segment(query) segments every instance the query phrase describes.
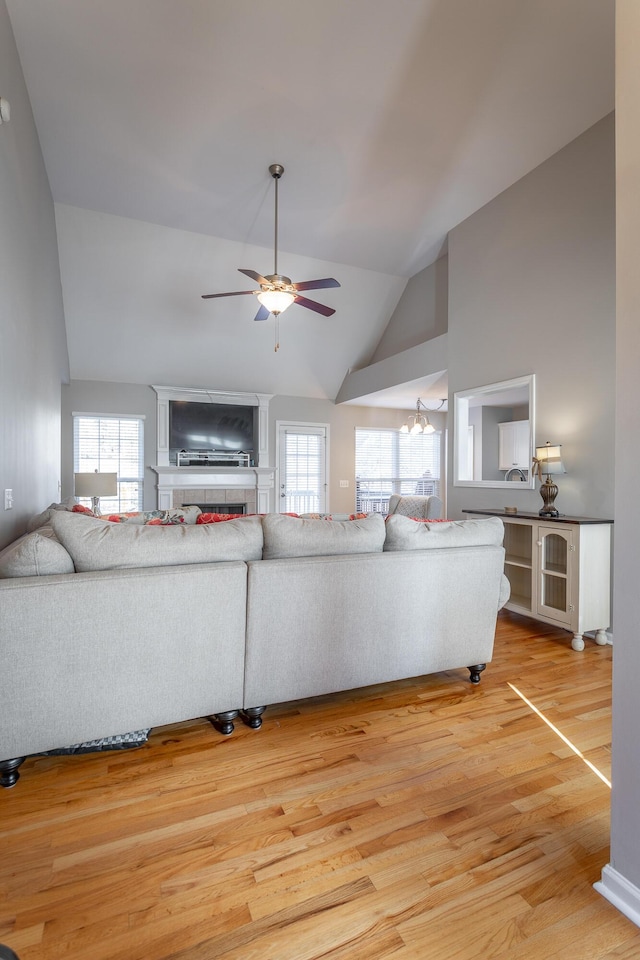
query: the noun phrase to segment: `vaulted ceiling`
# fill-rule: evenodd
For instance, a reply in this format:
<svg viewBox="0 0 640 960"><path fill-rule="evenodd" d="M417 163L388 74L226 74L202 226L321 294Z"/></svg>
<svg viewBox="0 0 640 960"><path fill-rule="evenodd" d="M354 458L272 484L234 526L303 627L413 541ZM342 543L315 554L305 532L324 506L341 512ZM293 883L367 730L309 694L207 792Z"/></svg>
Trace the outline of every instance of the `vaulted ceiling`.
<svg viewBox="0 0 640 960"><path fill-rule="evenodd" d="M446 232L613 109L614 0L218 0L7 0L57 212L61 268L73 378L200 385L333 398L347 370L368 362L408 279L446 250ZM337 310L329 320L295 305L280 320L281 349L274 354L274 323L253 323L256 306L251 296L203 302L200 294L249 288L238 267L273 273L273 185L267 167L277 161L286 167L280 186L280 271L298 281L334 275L343 286L313 296Z"/></svg>

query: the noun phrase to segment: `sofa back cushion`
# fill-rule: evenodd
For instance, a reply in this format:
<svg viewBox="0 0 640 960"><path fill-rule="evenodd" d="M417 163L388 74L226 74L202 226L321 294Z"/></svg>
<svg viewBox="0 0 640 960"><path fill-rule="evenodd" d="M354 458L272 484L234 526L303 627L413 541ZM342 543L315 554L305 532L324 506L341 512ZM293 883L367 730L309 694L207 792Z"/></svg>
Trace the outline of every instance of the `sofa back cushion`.
<svg viewBox="0 0 640 960"><path fill-rule="evenodd" d="M51 526L43 526L33 532L28 533L8 546L0 552L0 578L6 578L74 573L73 561L67 550L56 538Z"/></svg>
<svg viewBox="0 0 640 960"><path fill-rule="evenodd" d="M262 555L263 538L260 518L247 517L222 524L204 525L191 524L161 525L112 524L101 520L66 512L58 512L52 519L54 531L71 556L78 572L102 570L257 559Z"/></svg>
<svg viewBox="0 0 640 960"><path fill-rule="evenodd" d="M385 538L385 525L381 515L373 515L360 519L343 521L295 518L279 514L268 514L263 517L264 545L263 558L268 559L373 553L382 551Z"/></svg>
<svg viewBox="0 0 640 960"><path fill-rule="evenodd" d="M502 546L504 532L503 521L498 517L433 523L417 521L394 513L387 518L384 551L391 551L433 549L448 547L490 545Z"/></svg>

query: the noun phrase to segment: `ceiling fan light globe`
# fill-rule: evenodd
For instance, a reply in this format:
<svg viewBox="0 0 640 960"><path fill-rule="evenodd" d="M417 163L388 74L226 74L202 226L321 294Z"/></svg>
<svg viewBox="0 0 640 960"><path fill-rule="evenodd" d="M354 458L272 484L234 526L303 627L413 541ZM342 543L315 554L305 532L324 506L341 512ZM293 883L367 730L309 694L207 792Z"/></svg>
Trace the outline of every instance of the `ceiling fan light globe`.
<svg viewBox="0 0 640 960"><path fill-rule="evenodd" d="M416 435L422 432L423 429L421 424L419 422L415 422L410 431L411 436L412 435Z"/></svg>
<svg viewBox="0 0 640 960"><path fill-rule="evenodd" d="M409 430L408 423L405 422L400 428L400 432L405 434L409 433Z"/></svg>
<svg viewBox="0 0 640 960"><path fill-rule="evenodd" d="M295 299L294 295L285 291L271 290L263 291L256 296L258 300L270 313L279 314L285 310L293 303Z"/></svg>
<svg viewBox="0 0 640 960"><path fill-rule="evenodd" d="M422 431L426 434L431 434L435 431L435 427L428 421L424 427Z"/></svg>

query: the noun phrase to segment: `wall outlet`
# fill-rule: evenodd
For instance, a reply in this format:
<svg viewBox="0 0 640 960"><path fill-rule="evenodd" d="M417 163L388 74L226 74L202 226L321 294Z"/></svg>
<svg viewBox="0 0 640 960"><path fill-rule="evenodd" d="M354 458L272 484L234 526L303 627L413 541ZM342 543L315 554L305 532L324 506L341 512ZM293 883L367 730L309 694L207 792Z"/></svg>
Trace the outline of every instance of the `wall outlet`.
<svg viewBox="0 0 640 960"><path fill-rule="evenodd" d="M12 489L4 489L4 509L7 510L12 509L13 505L13 494Z"/></svg>
<svg viewBox="0 0 640 960"><path fill-rule="evenodd" d="M348 488L349 486L349 481L347 480L340 480L340 488Z"/></svg>

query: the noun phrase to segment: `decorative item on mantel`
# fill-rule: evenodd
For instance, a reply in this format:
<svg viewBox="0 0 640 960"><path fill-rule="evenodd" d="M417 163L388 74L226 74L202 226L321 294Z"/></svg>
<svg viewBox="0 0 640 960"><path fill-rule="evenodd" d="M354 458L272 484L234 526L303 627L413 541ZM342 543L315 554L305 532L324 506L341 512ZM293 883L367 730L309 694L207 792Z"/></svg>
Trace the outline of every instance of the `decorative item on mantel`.
<svg viewBox="0 0 640 960"><path fill-rule="evenodd" d="M92 509L95 515L100 517L100 497L115 497L118 491L117 482L117 472L104 472L100 473L96 470L95 472L80 472L74 474L74 495L81 498L92 497Z"/></svg>
<svg viewBox="0 0 640 960"><path fill-rule="evenodd" d="M556 517L560 515L554 504L558 491L558 486L551 480L551 476L566 473L561 456L561 444L552 445L548 440L544 447L536 447L533 463L533 471L541 481L540 492L544 505L539 511L540 517ZM542 474L546 474L544 482L542 482Z"/></svg>
<svg viewBox="0 0 640 960"><path fill-rule="evenodd" d="M439 411L445 403L445 399L440 400L439 406L431 411L427 408L419 397L416 404L416 414L410 414L401 427L400 432L414 435L422 433L429 434L434 433L436 428L430 423L428 416L428 412L434 412ZM421 408L425 411L426 415L421 413ZM411 420L412 422L411 426L408 425Z"/></svg>

